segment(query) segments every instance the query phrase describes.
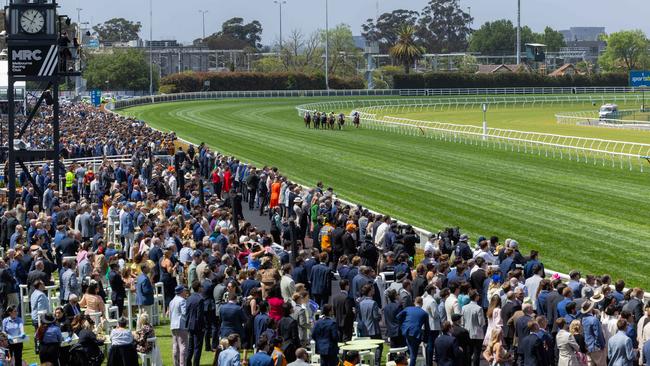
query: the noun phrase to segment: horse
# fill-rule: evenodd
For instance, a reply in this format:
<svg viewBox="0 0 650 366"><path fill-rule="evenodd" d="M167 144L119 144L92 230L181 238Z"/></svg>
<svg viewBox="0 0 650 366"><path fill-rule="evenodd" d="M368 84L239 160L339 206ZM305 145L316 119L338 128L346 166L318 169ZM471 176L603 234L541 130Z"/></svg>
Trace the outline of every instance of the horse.
<svg viewBox="0 0 650 366"><path fill-rule="evenodd" d="M313 118L314 129L319 129L320 127L320 114L319 112L315 112Z"/></svg>
<svg viewBox="0 0 650 366"><path fill-rule="evenodd" d="M355 113L354 115L353 122L354 126L355 124L355 128L359 128L360 126L360 117L358 113Z"/></svg>
<svg viewBox="0 0 650 366"><path fill-rule="evenodd" d="M336 120L335 116L333 112L331 112L328 119L329 124L329 128L333 130Z"/></svg>
<svg viewBox="0 0 650 366"><path fill-rule="evenodd" d="M306 112L304 116L304 120L305 126L306 128L310 128L311 120L311 116L309 112Z"/></svg>
<svg viewBox="0 0 650 366"><path fill-rule="evenodd" d="M338 117L338 127L340 131L344 126L345 122L345 117L343 113L340 113Z"/></svg>

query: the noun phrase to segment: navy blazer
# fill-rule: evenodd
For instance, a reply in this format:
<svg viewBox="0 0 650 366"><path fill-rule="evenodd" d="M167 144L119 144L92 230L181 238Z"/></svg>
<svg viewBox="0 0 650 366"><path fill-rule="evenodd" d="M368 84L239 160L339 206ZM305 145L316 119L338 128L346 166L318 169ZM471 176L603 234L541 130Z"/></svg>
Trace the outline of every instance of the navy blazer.
<svg viewBox="0 0 650 366"><path fill-rule="evenodd" d="M333 356L338 355L339 350L338 343L338 332L337 325L334 319L327 317L315 322L312 332L312 338L315 342L316 353L320 355L326 355Z"/></svg>
<svg viewBox="0 0 650 366"><path fill-rule="evenodd" d="M143 273L137 277L136 288L136 305L141 305L148 306L153 305L154 301L154 289L152 284L148 277Z"/></svg>
<svg viewBox="0 0 650 366"><path fill-rule="evenodd" d="M307 271L304 265L300 266L297 266L292 270L291 275L295 282L296 283L302 283L306 285L310 284L309 283L309 279L307 273Z"/></svg>
<svg viewBox="0 0 650 366"><path fill-rule="evenodd" d="M310 279L311 285L311 295L327 295L331 294L331 284L333 277L331 270L328 266L322 263L319 263L312 268L311 273Z"/></svg>
<svg viewBox="0 0 650 366"><path fill-rule="evenodd" d="M205 325L204 302L204 298L198 293L193 293L186 301L186 327L189 331L200 332L204 329Z"/></svg>
<svg viewBox="0 0 650 366"><path fill-rule="evenodd" d="M255 316L255 317L253 321L253 331L255 339L256 340L260 339L261 334L265 332L267 329L270 318L267 313L260 313Z"/></svg>
<svg viewBox="0 0 650 366"><path fill-rule="evenodd" d="M233 303L229 302L220 306L219 314L220 313L221 324L220 337L224 338L234 333L238 334L243 338L243 325L246 321L246 317L240 305Z"/></svg>
<svg viewBox="0 0 650 366"><path fill-rule="evenodd" d="M402 305L398 302L387 302L383 310L384 320L386 327L386 337L395 337L400 335L400 325L396 317L402 310Z"/></svg>
<svg viewBox="0 0 650 366"><path fill-rule="evenodd" d="M438 366L454 366L462 364L461 353L457 340L454 337L447 334L441 334L436 340L434 345L435 351L435 361Z"/></svg>
<svg viewBox="0 0 650 366"><path fill-rule="evenodd" d="M419 307L413 306L409 306L400 312L396 317L397 321L401 323L401 329L402 335L415 337L421 339L423 335L421 331L424 326L425 333L423 334L427 335L430 329L429 327L428 314L424 310Z"/></svg>
<svg viewBox="0 0 650 366"><path fill-rule="evenodd" d="M549 364L546 360L543 350L543 343L541 339L535 334L531 333L523 338L519 343L518 351L523 357L523 366L534 366L545 365Z"/></svg>

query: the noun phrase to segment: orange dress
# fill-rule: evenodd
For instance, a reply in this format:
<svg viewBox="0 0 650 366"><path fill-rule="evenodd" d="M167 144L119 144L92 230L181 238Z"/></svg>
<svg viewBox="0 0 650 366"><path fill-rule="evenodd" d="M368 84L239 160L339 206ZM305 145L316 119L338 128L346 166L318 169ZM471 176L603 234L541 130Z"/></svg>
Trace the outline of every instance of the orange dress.
<svg viewBox="0 0 650 366"><path fill-rule="evenodd" d="M272 209L279 206L279 198L280 194L281 184L280 182L274 182L271 187L271 191L270 202L269 207Z"/></svg>

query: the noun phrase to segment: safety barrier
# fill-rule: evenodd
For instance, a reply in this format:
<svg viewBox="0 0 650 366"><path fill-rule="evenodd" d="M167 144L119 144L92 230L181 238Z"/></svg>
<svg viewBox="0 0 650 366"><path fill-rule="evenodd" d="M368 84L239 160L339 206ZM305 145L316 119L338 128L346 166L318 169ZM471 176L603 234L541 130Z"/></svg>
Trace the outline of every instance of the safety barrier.
<svg viewBox="0 0 650 366"><path fill-rule="evenodd" d="M582 125L598 127L624 129L639 130L650 130L650 114L636 109L632 110L620 110L617 115L620 118L601 118L597 111L564 112L555 115L557 123L562 124ZM635 119L639 113L647 113L642 116L647 119L643 120ZM622 119L622 117L630 117L630 119Z"/></svg>
<svg viewBox="0 0 650 366"><path fill-rule="evenodd" d="M115 163L120 163L131 164L131 155L115 155L113 156L95 157L77 158L65 159L61 160L64 169L74 163L83 163L87 167L91 167L95 172L105 162L107 161ZM51 160L44 160L42 161L38 161L26 162L25 164L30 170L34 167L41 167L47 164L52 167L53 161ZM5 167L0 165L0 176L5 176ZM16 162L16 169L21 169L20 165Z"/></svg>
<svg viewBox="0 0 650 366"><path fill-rule="evenodd" d="M150 96L144 96L116 102L114 107L118 109L139 105L178 101L201 100L236 98L263 98L310 97L391 96L401 97L424 96L441 96L516 95L555 94L571 95L588 94L607 94L636 93L638 89L626 87L559 87L555 88L537 87L521 87L517 88L462 88L430 89L372 89L344 90L285 90L263 91L216 91L185 93L165 94Z"/></svg>

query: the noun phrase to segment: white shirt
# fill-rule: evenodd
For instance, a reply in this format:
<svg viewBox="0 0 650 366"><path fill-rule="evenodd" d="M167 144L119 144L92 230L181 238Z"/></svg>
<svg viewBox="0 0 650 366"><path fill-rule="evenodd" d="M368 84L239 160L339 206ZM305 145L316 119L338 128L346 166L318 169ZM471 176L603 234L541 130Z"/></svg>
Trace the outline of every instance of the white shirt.
<svg viewBox="0 0 650 366"><path fill-rule="evenodd" d="M527 291L529 297L531 298L534 310L537 310L537 291L539 287L539 285L542 279L543 278L536 274L531 277L527 279L526 278L525 284Z"/></svg>

